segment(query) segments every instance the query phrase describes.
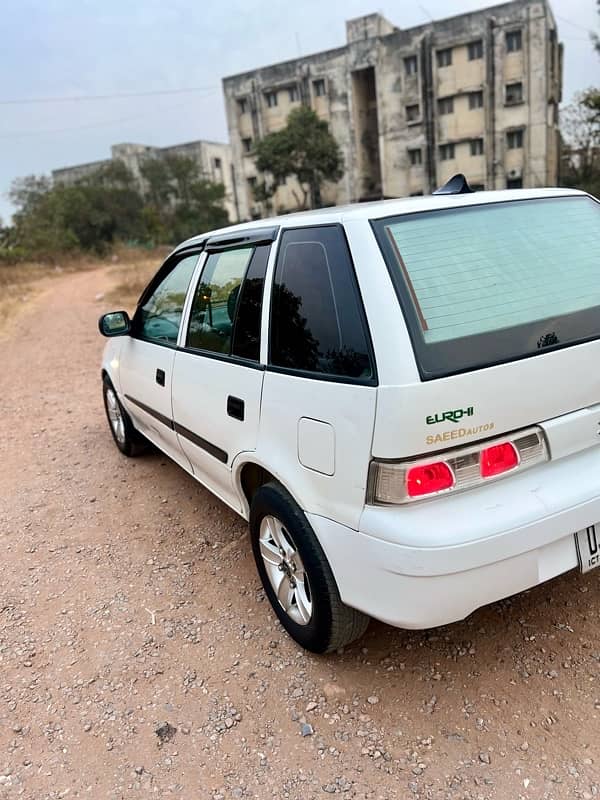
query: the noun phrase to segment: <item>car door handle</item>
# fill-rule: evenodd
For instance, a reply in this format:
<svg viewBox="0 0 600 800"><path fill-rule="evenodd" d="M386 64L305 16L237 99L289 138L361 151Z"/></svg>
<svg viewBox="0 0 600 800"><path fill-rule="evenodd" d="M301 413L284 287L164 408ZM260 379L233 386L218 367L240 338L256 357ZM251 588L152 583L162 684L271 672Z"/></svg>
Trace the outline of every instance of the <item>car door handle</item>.
<svg viewBox="0 0 600 800"><path fill-rule="evenodd" d="M228 415L243 422L244 418L245 405L243 400L239 398L232 396L228 396L227 401L227 411Z"/></svg>
<svg viewBox="0 0 600 800"><path fill-rule="evenodd" d="M161 369L157 369L155 378L157 384L164 387L165 385L165 371Z"/></svg>

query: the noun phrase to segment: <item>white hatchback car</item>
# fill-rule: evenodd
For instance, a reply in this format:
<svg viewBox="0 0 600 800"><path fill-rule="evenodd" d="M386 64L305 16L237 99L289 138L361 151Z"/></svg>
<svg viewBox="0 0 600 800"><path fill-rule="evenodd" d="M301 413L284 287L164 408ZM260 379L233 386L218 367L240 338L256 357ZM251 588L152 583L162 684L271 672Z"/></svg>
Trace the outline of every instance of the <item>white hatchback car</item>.
<svg viewBox="0 0 600 800"><path fill-rule="evenodd" d="M103 315L99 330L109 338L102 365L105 404L115 443L125 455L135 455L148 439L249 522L254 555L265 592L284 627L297 642L315 652L331 651L363 634L370 616L403 628L427 628L462 619L478 607L540 583L579 565L584 572L599 563L600 476L600 204L587 194L563 188L472 193L458 180L438 195L327 209L238 225L192 238L170 255L142 295L132 320L122 311Z"/></svg>

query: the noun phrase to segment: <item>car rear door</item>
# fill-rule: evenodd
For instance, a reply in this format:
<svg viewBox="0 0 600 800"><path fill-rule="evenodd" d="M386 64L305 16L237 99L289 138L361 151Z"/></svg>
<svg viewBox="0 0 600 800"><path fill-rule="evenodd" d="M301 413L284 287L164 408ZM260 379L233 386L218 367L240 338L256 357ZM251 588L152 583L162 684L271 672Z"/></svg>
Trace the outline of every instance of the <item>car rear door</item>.
<svg viewBox="0 0 600 800"><path fill-rule="evenodd" d="M196 477L222 499L237 510L242 509L231 479L231 465L237 454L256 449L264 368L260 361L260 332L263 291L268 258L276 228L209 240L206 246L207 254L192 296L186 330L174 359L172 393L173 416L180 447L190 461Z"/></svg>
<svg viewBox="0 0 600 800"><path fill-rule="evenodd" d="M190 471L190 465L181 448L174 429L171 401L171 384L174 358L186 294L199 257L199 250L189 254L175 255L165 263L142 297L133 319L131 336L125 338L120 352L119 375L121 398L138 429L151 441L177 462Z"/></svg>

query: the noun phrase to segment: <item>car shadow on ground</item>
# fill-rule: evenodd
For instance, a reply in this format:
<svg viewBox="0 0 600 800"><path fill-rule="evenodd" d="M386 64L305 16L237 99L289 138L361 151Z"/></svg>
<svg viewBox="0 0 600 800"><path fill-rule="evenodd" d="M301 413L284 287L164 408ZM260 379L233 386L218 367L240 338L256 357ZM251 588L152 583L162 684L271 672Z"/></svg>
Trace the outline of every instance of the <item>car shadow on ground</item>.
<svg viewBox="0 0 600 800"><path fill-rule="evenodd" d="M580 647L583 639L595 641L600 603L600 588L594 571L584 576L573 570L544 584L477 610L465 620L429 630L402 630L373 620L362 640L324 658L329 664L334 660L337 673L361 672L361 683L376 680L385 685L394 675L416 672L435 686L436 681L444 680L443 671L450 671L455 679L485 680L485 675L510 673L510 679L533 679L537 676L553 679L560 670L574 668L578 661L590 659L590 664L597 668L599 654ZM178 521L188 526L199 512L205 519L204 529L211 547L217 546L211 556L214 560L225 559L227 570L233 582L245 588L254 605L249 611L266 623L278 626L262 592L252 556L246 524L238 515L158 450L151 448L138 463L145 473L160 472L161 493L166 496L175 488L178 498ZM198 548L197 543L191 535L186 545L192 551ZM289 641L290 653L297 647ZM311 657L315 666L321 657ZM217 529L210 531L211 520Z"/></svg>

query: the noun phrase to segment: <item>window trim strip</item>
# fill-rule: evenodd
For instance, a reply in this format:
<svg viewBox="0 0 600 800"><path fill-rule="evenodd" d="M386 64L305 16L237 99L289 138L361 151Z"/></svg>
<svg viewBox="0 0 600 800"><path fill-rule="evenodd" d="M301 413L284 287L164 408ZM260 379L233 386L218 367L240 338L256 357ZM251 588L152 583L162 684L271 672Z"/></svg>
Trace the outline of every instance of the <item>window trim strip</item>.
<svg viewBox="0 0 600 800"><path fill-rule="evenodd" d="M248 246L257 246L263 244L271 244L276 238L279 230L279 226L265 228L249 229L244 231L234 232L212 236L205 243L204 249L208 254L230 249L236 249Z"/></svg>

